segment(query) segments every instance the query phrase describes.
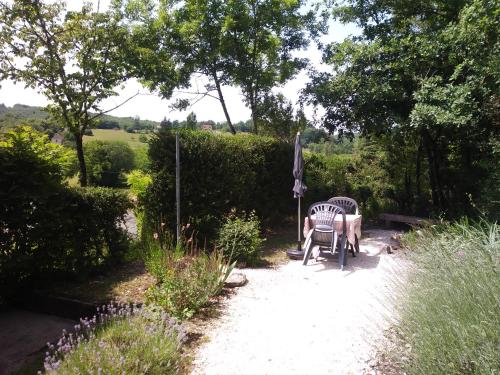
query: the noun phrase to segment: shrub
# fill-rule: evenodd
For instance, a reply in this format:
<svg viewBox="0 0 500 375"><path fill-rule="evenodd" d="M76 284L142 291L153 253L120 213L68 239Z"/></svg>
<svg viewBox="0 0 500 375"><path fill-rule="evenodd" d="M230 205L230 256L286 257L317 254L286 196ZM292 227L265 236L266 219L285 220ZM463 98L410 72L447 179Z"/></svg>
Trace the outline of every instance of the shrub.
<svg viewBox="0 0 500 375"><path fill-rule="evenodd" d="M102 188L72 189L62 185L64 158L64 149L60 146L50 143L47 138L29 130L17 129L16 131L3 135L0 144L0 227L0 296L15 293L21 286L28 286L39 280L49 281L61 276L85 275L120 259L127 247L126 233L118 226L130 205L128 198L122 193Z"/></svg>
<svg viewBox="0 0 500 375"><path fill-rule="evenodd" d="M134 169L142 170L143 171L147 171L149 170L149 166L148 147L146 146L142 146L134 148L133 153L134 151Z"/></svg>
<svg viewBox="0 0 500 375"><path fill-rule="evenodd" d="M55 375L74 374L142 374L161 375L175 374L179 372L181 355L180 349L186 337L183 327L163 312L159 311L153 307L139 308L125 305L119 306L107 305L98 310L98 314L91 319L81 319L80 324L76 325L74 334L69 334L63 331L63 335L56 345L49 344L48 350L44 363L46 373Z"/></svg>
<svg viewBox="0 0 500 375"><path fill-rule="evenodd" d="M334 196L353 196L349 172L352 164L352 157L349 155L332 155L328 156L321 154L306 152L304 154L305 163L304 174L304 179L308 189L304 196L304 205L305 209L304 214L307 215L307 209L313 202L324 201Z"/></svg>
<svg viewBox="0 0 500 375"><path fill-rule="evenodd" d="M496 224L482 224L473 226L465 222L422 231L415 232L405 237L405 243L413 252L414 268L405 291L406 297L401 311L403 336L410 348L410 358L406 366L407 373L427 375L438 374L492 374L500 371L500 362L498 357L500 317L500 280L498 276L500 259L500 230Z"/></svg>
<svg viewBox="0 0 500 375"><path fill-rule="evenodd" d="M84 149L87 165L88 180L92 184L100 186L118 187L123 185L123 173L131 171L134 167L134 151L127 143L119 141L104 141L98 140L85 143Z"/></svg>
<svg viewBox="0 0 500 375"><path fill-rule="evenodd" d="M142 228L144 220L144 212L142 203L147 190L152 181L151 175L145 173L140 170L134 170L126 175L127 181L131 192L137 199L137 204L135 205L134 212L137 222L137 226L140 236L142 233Z"/></svg>
<svg viewBox="0 0 500 375"><path fill-rule="evenodd" d="M6 170L3 175L6 179L1 185L7 189L15 181L7 181L10 173L14 179L16 174L20 173L19 168L25 174L31 177L31 182L38 182L38 189L46 184L50 185L60 183L64 177L70 174L75 157L74 152L67 148L57 144L51 143L48 136L35 130L28 126L19 126L13 130L0 135L0 147L2 168Z"/></svg>
<svg viewBox="0 0 500 375"><path fill-rule="evenodd" d="M147 189L152 182L152 179L150 175L140 170L132 170L127 176L127 183L130 187L130 191L139 199L142 199L146 193Z"/></svg>
<svg viewBox="0 0 500 375"><path fill-rule="evenodd" d="M50 192L41 190L30 196L26 195L27 187L19 184L15 194L10 194L8 203L3 202L0 220L3 229L0 233L0 244L3 250L0 254L0 294L13 294L21 287L29 287L37 281L49 282L59 278L77 277L81 278L115 263L120 262L128 247L127 235L119 225L130 205L127 197L122 193L101 188L72 189L56 185Z"/></svg>
<svg viewBox="0 0 500 375"><path fill-rule="evenodd" d="M225 224L221 227L217 242L217 247L222 250L226 259L230 259L250 265L255 265L259 260L261 256L262 246L264 239L260 238L260 224L258 219L253 212L247 216L237 217L234 213L228 216Z"/></svg>
<svg viewBox="0 0 500 375"><path fill-rule="evenodd" d="M190 317L209 302L210 298L216 295L222 290L223 284L234 266L225 261L220 251L214 251L209 254L196 249L192 237L177 247L173 245L172 237L160 227L158 232L151 233L147 230L143 231L142 245L146 269L156 278L157 284L147 291L147 300L165 309L169 314L182 319Z"/></svg>
<svg viewBox="0 0 500 375"><path fill-rule="evenodd" d="M224 261L221 253L216 251L209 254L201 253L195 256L182 255L175 252L166 252L157 246L150 254L146 262L148 271L156 276L158 284L147 291L147 300L162 307L170 314L181 319L189 318L201 308L207 304L212 297L220 293L224 282L232 268Z"/></svg>

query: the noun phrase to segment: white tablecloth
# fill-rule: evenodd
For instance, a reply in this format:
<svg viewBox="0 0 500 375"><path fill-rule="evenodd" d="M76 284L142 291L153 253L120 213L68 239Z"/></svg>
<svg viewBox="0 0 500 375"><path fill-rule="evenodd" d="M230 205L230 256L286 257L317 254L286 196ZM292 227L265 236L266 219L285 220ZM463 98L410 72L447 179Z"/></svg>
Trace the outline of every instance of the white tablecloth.
<svg viewBox="0 0 500 375"><path fill-rule="evenodd" d="M347 239L350 243L354 245L356 237L356 235L359 240L361 237L361 231L362 215L356 215L346 214L346 221ZM342 233L342 215L337 215L335 218L335 228L338 233ZM311 229L312 231L312 227L310 227L308 217L305 217L303 233L305 239ZM312 221L311 226L314 226L315 222L315 215L311 216Z"/></svg>

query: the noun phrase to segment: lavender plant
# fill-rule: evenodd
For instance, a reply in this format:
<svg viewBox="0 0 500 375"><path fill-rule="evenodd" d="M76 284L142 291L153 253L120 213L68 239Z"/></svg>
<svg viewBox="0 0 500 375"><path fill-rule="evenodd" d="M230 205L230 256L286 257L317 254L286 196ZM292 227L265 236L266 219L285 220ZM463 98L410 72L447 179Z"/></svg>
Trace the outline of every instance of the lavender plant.
<svg viewBox="0 0 500 375"><path fill-rule="evenodd" d="M74 332L64 332L56 344L49 343L44 362L45 373L54 375L79 374L108 374L113 375L132 374L174 374L178 372L181 358L180 349L186 338L186 333L182 324L162 310L153 306L139 307L135 305L115 304L108 304L99 308L96 315L91 318L81 319L79 324L75 325Z"/></svg>

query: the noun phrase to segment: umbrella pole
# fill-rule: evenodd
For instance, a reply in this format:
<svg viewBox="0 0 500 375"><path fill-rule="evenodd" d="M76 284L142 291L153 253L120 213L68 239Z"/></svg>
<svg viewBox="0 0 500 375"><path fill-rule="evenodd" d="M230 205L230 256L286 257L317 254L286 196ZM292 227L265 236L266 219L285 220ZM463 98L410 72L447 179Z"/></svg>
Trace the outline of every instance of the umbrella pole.
<svg viewBox="0 0 500 375"><path fill-rule="evenodd" d="M301 242L300 230L301 224L301 198L299 195L298 200L298 238L297 251L300 252L302 251Z"/></svg>
<svg viewBox="0 0 500 375"><path fill-rule="evenodd" d="M299 195L298 200L298 221L297 225L298 231L297 243L297 247L292 249L288 249L287 252L288 257L292 258L293 259L302 259L304 255L304 252L301 245L301 237L300 233L301 225L301 199Z"/></svg>

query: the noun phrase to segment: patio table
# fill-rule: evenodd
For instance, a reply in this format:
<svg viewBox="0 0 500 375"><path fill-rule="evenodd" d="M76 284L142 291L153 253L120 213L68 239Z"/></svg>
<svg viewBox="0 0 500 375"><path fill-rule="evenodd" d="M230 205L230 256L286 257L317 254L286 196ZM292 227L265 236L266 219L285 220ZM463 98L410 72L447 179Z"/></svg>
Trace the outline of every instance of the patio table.
<svg viewBox="0 0 500 375"><path fill-rule="evenodd" d="M359 241L358 241L361 236L361 231L362 215L346 214L346 221L347 241L355 247L358 252L359 250ZM312 223L309 223L308 217L305 217L303 231L304 238L307 238L307 236L310 231L314 227L315 221L315 215L312 215L311 218ZM335 226L335 230L339 233L342 233L342 215L337 215L334 222Z"/></svg>

